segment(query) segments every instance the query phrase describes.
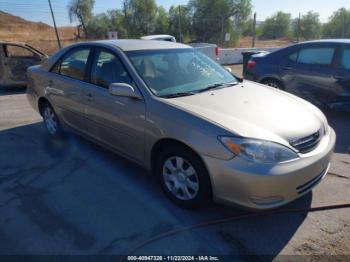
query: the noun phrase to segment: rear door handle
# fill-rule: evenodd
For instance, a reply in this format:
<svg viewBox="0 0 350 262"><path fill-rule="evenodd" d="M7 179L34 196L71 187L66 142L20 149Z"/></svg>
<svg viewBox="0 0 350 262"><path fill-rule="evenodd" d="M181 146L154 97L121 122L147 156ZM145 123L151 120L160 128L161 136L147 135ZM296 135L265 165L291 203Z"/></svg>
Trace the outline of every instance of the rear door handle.
<svg viewBox="0 0 350 262"><path fill-rule="evenodd" d="M286 66L282 68L284 69L282 70L292 70L293 68L294 67Z"/></svg>
<svg viewBox="0 0 350 262"><path fill-rule="evenodd" d="M343 76L334 76L332 77L338 80L344 80L348 78L344 76Z"/></svg>

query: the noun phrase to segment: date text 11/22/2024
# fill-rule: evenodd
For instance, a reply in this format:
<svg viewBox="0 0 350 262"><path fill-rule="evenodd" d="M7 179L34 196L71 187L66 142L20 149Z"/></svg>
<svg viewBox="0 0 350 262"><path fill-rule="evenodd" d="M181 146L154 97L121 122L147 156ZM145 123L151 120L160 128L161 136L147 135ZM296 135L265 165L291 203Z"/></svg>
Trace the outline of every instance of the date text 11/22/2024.
<svg viewBox="0 0 350 262"><path fill-rule="evenodd" d="M215 256L209 256L204 255L200 256L128 256L127 259L129 261L220 261L219 257Z"/></svg>

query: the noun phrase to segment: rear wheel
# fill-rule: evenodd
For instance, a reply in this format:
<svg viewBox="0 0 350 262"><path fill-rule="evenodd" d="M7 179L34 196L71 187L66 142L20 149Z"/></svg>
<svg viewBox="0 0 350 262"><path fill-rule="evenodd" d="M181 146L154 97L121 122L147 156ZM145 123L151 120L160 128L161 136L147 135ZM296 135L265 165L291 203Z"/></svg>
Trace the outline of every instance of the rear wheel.
<svg viewBox="0 0 350 262"><path fill-rule="evenodd" d="M263 80L262 83L263 84L264 84L271 87L278 89L283 90L283 86L282 85L278 80L272 79L265 79L267 80Z"/></svg>
<svg viewBox="0 0 350 262"><path fill-rule="evenodd" d="M51 105L47 102L43 105L43 106L41 110L45 126L50 135L57 137L61 136L63 133L63 131L60 126L58 117L57 116Z"/></svg>
<svg viewBox="0 0 350 262"><path fill-rule="evenodd" d="M208 173L204 165L199 157L195 153L183 146L176 145L165 149L159 155L156 165L156 172L165 193L172 201L181 206L187 208L195 208L204 206L211 202L211 185Z"/></svg>

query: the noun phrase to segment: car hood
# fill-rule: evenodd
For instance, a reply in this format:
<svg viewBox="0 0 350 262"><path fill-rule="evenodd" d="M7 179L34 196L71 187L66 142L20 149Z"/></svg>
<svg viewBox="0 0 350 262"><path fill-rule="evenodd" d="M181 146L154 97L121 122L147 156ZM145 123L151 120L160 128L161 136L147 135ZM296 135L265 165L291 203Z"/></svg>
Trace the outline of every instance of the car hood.
<svg viewBox="0 0 350 262"><path fill-rule="evenodd" d="M238 85L197 94L191 96L181 97L165 100L169 103L186 111L215 123L232 133L240 136L274 141L283 144L289 145L290 141L310 135L318 131L324 124L324 118L320 111L307 102L288 93L248 81L244 81Z"/></svg>

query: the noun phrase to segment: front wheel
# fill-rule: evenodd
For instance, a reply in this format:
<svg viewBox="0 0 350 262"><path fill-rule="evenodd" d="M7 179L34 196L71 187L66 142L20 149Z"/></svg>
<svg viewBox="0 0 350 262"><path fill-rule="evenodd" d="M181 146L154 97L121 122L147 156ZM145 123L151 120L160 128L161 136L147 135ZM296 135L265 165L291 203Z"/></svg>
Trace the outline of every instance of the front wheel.
<svg viewBox="0 0 350 262"><path fill-rule="evenodd" d="M156 167L156 172L162 186L162 188L166 195L175 203L185 208L196 208L207 205L211 202L211 185L208 173L200 158L193 152L185 147L176 145L166 149L160 153L160 155L157 160Z"/></svg>
<svg viewBox="0 0 350 262"><path fill-rule="evenodd" d="M54 136L55 137L59 137L61 136L63 132L60 126L58 117L57 116L52 107L49 103L45 103L42 109L42 115L44 122L46 128L50 135Z"/></svg>
<svg viewBox="0 0 350 262"><path fill-rule="evenodd" d="M271 87L278 89L283 90L283 86L282 85L279 81L272 79L268 79L263 81L262 80L262 84L264 84Z"/></svg>

